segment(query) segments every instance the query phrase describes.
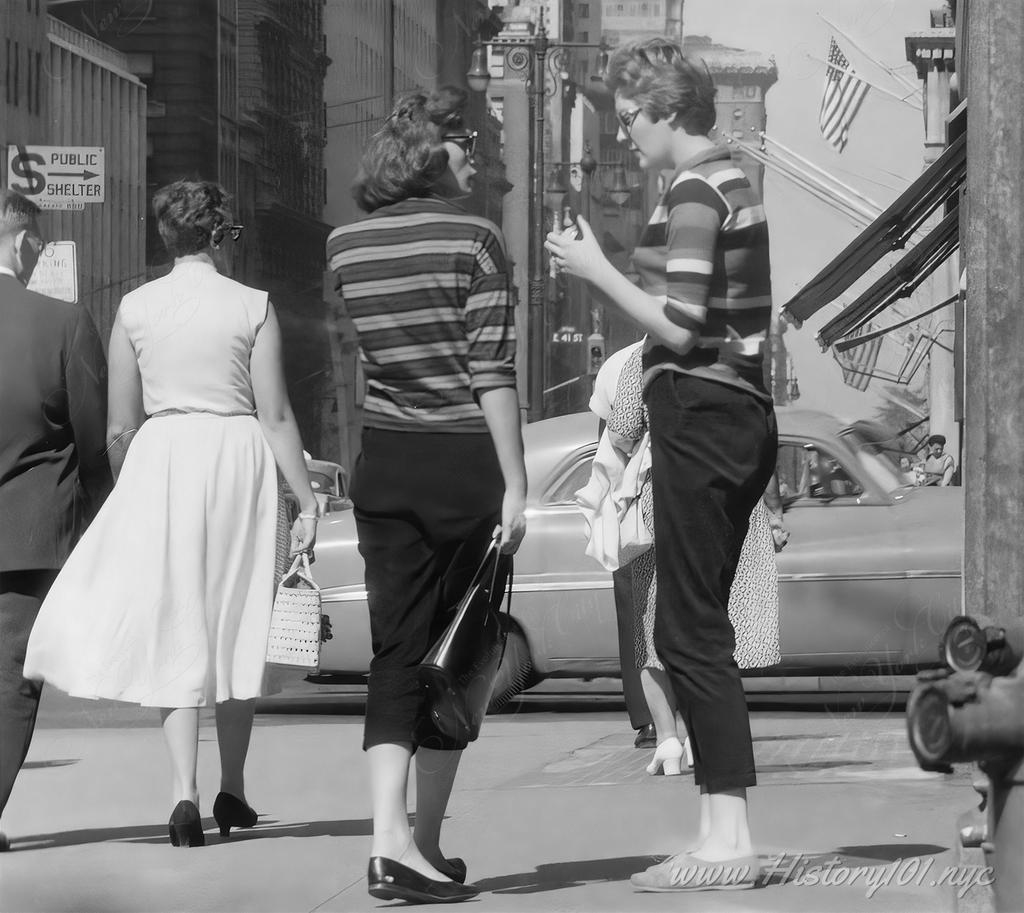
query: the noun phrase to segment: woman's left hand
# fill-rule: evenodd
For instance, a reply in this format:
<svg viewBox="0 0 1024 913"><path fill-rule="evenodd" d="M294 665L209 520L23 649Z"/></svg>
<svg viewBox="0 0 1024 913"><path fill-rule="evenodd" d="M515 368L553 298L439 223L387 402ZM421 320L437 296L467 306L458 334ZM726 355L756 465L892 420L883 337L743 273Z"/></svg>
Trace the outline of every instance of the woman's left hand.
<svg viewBox="0 0 1024 913"><path fill-rule="evenodd" d="M550 253L554 264L558 270L591 282L596 281L602 269L608 262L602 251L594 233L584 218L578 216L577 221L580 231L579 239L574 240L571 235L554 231L547 235L545 247Z"/></svg>
<svg viewBox="0 0 1024 913"><path fill-rule="evenodd" d="M316 541L317 521L316 517L299 517L294 522L291 529L291 541L290 554L294 556L302 552L312 552Z"/></svg>
<svg viewBox="0 0 1024 913"><path fill-rule="evenodd" d="M768 514L769 524L772 534L776 552L780 552L788 542L790 535L784 524L782 514L769 509Z"/></svg>

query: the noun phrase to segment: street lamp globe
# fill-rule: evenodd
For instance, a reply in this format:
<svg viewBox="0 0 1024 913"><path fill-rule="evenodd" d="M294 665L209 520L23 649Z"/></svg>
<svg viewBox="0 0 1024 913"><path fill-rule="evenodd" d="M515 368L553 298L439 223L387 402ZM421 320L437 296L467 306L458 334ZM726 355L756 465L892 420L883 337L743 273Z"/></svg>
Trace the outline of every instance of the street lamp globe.
<svg viewBox="0 0 1024 913"><path fill-rule="evenodd" d="M627 180L624 165L620 163L615 166L611 185L609 189L609 197L619 206L625 206L631 198L632 194L632 190Z"/></svg>
<svg viewBox="0 0 1024 913"><path fill-rule="evenodd" d="M584 150L579 163L580 170L589 178L593 176L597 169L598 163L591 151L590 143L588 142L584 145Z"/></svg>
<svg viewBox="0 0 1024 913"><path fill-rule="evenodd" d="M487 62L486 47L478 41L472 55L470 68L466 75L469 88L476 92L486 92L491 78Z"/></svg>

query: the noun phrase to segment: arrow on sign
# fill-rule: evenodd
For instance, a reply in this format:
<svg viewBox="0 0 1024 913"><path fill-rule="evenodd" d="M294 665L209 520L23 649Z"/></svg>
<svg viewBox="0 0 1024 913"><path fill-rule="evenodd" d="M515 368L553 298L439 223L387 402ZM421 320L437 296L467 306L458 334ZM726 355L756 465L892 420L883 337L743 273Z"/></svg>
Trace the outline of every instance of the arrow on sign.
<svg viewBox="0 0 1024 913"><path fill-rule="evenodd" d="M79 177L86 181L99 176L99 174L86 170L82 172L48 172L51 177L65 176L63 177Z"/></svg>

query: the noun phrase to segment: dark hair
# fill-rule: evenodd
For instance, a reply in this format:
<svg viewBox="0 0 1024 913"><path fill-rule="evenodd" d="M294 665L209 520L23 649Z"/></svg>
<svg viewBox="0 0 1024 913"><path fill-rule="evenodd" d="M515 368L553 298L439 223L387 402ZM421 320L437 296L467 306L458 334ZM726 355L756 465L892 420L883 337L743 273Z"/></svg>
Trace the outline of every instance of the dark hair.
<svg viewBox="0 0 1024 913"><path fill-rule="evenodd" d="M0 189L0 235L18 232L29 227L32 222L40 212L39 207L26 197L15 191L8 189Z"/></svg>
<svg viewBox="0 0 1024 913"><path fill-rule="evenodd" d="M714 126L717 118L715 103L716 90L706 64L702 60L700 66L687 59L678 44L664 38L653 38L625 44L616 49L609 60L605 82L609 90L636 102L648 117L655 121L675 117L686 132L692 135L707 135Z"/></svg>
<svg viewBox="0 0 1024 913"><path fill-rule="evenodd" d="M443 137L446 133L464 130L463 110L467 101L466 91L449 85L433 92L413 91L398 97L394 108L379 131L370 138L361 160L359 173L352 187L352 194L360 208L366 212L409 198L427 195L448 167L448 155L443 144Z"/></svg>
<svg viewBox="0 0 1024 913"><path fill-rule="evenodd" d="M177 258L202 251L209 245L213 231L220 225L231 221L231 213L227 206L228 194L218 183L207 181L178 180L157 190L153 198L153 211L157 220L159 233L169 253Z"/></svg>
<svg viewBox="0 0 1024 913"><path fill-rule="evenodd" d="M940 434L933 434L928 438L926 443L927 445L938 444L944 447L946 443L946 439L944 435Z"/></svg>

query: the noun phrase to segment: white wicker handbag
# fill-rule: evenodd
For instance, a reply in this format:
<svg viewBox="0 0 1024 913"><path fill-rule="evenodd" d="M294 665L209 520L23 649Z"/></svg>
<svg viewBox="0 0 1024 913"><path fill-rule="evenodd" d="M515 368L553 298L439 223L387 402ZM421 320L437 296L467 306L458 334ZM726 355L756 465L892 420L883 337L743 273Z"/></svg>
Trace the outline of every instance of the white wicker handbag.
<svg viewBox="0 0 1024 913"><path fill-rule="evenodd" d="M296 556L290 568L279 584L273 606L268 641L266 659L268 663L313 670L318 668L322 629L320 589L311 576L308 554L304 552Z"/></svg>

